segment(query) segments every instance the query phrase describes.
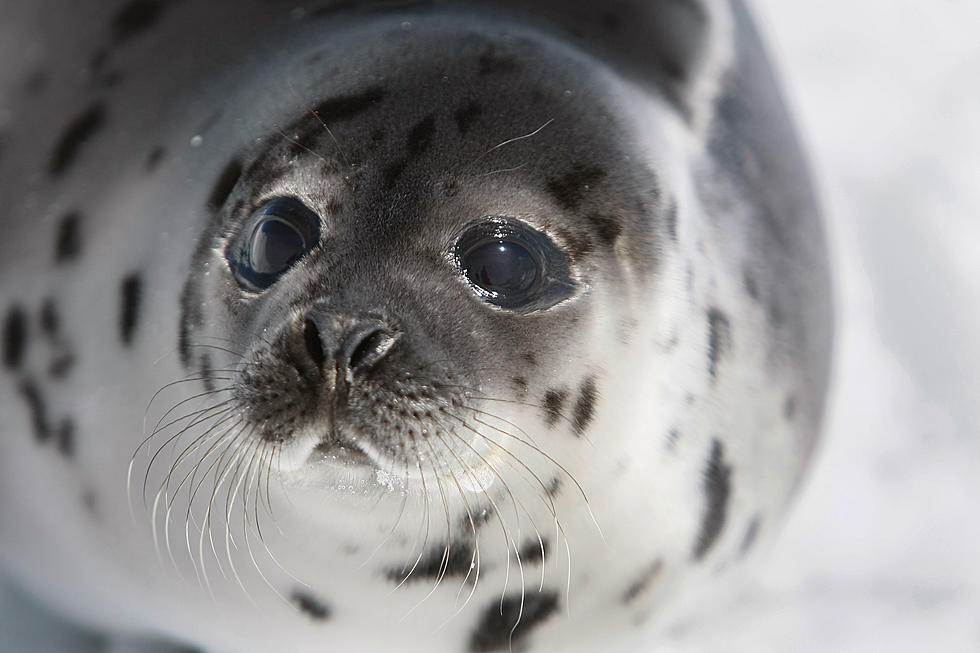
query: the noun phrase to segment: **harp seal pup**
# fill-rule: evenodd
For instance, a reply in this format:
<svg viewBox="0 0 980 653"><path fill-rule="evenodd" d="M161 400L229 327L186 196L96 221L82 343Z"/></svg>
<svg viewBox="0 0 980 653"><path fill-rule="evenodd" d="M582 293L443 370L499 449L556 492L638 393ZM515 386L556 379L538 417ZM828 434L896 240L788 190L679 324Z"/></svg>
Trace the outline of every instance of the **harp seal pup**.
<svg viewBox="0 0 980 653"><path fill-rule="evenodd" d="M70 619L107 633L160 638L210 651L325 650L610 650L637 637L654 638L683 597L710 597L713 577L736 563L778 524L818 438L833 322L821 220L804 159L753 28L740 2L414 2L410 3L128 2L78 16L47 0L10 10L27 47L5 80L0 177L3 198L0 403L0 559L6 572Z"/></svg>

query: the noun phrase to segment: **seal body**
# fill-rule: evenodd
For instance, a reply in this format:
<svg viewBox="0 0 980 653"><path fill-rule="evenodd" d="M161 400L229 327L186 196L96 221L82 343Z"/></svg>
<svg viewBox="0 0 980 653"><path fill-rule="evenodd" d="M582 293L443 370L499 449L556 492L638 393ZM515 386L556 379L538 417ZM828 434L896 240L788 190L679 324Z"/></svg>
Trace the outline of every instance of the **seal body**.
<svg viewBox="0 0 980 653"><path fill-rule="evenodd" d="M666 623L674 603L744 556L778 521L815 445L826 382L832 320L821 223L805 165L756 36L741 4L719 2L495 3L177 3L139 1L71 17L55 1L11 10L32 47L6 83L0 182L4 204L0 299L3 334L0 551L4 568L47 603L97 630L162 637L212 650L518 650L610 649Z"/></svg>

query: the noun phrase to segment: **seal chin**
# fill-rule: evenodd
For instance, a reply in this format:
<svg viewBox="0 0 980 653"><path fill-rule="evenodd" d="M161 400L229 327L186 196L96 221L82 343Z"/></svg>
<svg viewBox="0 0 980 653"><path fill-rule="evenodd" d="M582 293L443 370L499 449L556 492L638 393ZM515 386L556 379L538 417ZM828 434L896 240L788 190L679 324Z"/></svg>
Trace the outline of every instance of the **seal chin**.
<svg viewBox="0 0 980 653"><path fill-rule="evenodd" d="M288 441L280 443L279 462L278 468L282 472L294 472L313 466L318 466L328 462L333 467L376 469L381 468L385 463L383 455L368 443L366 439L333 432L325 436L322 430L311 427L297 433Z"/></svg>
<svg viewBox="0 0 980 653"><path fill-rule="evenodd" d="M342 465L349 466L358 465L368 467L379 467L378 463L366 449L356 443L340 443L336 441L321 441L313 450L307 460L309 462L316 462L322 460L330 460Z"/></svg>

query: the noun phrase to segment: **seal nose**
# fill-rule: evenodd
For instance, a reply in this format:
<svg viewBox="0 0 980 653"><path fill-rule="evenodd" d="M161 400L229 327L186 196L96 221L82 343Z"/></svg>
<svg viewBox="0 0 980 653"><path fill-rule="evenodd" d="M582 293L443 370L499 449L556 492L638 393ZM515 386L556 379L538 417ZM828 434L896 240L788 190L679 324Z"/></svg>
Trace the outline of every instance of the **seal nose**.
<svg viewBox="0 0 980 653"><path fill-rule="evenodd" d="M352 381L354 373L368 370L384 358L391 350L398 338L398 333L388 324L378 318L340 315L328 310L312 310L306 314L303 327L303 337L307 354L317 368L322 370L330 364L336 365L338 373L348 381Z"/></svg>

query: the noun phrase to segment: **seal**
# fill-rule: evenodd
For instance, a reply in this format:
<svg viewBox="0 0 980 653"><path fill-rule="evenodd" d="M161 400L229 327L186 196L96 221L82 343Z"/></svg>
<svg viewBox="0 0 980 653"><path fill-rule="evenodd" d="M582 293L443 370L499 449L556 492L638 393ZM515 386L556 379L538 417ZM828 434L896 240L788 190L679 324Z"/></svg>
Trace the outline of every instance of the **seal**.
<svg viewBox="0 0 980 653"><path fill-rule="evenodd" d="M712 581L776 527L805 468L819 431L831 339L829 287L820 216L804 160L755 31L740 2L425 2L210 3L130 2L63 23L63 2L47 0L15 17L36 53L8 92L0 164L6 238L0 243L2 344L0 470L0 549L5 570L52 607L100 632L163 638L213 651L320 650L610 650L640 636L652 642L683 596L711 596Z"/></svg>

